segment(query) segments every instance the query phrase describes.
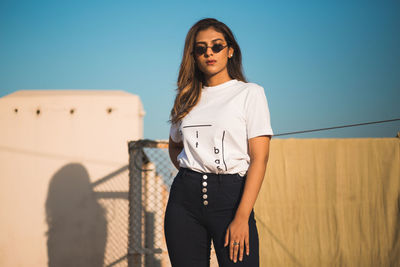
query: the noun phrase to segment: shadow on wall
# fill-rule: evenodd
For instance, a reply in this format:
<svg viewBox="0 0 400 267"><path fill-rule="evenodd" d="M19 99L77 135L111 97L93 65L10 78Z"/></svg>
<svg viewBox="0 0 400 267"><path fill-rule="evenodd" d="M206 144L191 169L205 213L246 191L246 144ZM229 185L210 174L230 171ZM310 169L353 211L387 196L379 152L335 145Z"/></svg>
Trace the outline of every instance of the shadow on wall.
<svg viewBox="0 0 400 267"><path fill-rule="evenodd" d="M50 181L46 203L46 219L48 226L47 238L48 266L53 267L73 266L78 267L103 266L107 233L107 224L104 208L98 203L92 188L88 174L84 166L78 163L72 163L63 167L57 171Z"/></svg>

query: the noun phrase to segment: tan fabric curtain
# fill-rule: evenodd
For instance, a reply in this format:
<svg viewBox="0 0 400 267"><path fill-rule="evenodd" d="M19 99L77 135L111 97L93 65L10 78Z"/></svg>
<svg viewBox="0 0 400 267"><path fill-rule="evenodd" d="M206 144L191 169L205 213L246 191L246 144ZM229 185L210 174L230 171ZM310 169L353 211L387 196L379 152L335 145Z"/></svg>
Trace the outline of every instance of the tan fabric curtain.
<svg viewBox="0 0 400 267"><path fill-rule="evenodd" d="M255 212L260 238L261 267L282 266L286 267L295 266L400 266L400 138L318 139L281 139L273 138L271 141L269 161L265 178L255 206Z"/></svg>

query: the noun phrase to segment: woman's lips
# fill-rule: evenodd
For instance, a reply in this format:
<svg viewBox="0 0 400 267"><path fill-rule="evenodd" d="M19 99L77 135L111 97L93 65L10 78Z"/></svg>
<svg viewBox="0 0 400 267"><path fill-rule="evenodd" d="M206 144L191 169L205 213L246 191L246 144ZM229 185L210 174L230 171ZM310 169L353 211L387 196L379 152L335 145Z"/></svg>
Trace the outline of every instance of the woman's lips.
<svg viewBox="0 0 400 267"><path fill-rule="evenodd" d="M216 63L216 60L207 60L206 63L208 65L212 65Z"/></svg>

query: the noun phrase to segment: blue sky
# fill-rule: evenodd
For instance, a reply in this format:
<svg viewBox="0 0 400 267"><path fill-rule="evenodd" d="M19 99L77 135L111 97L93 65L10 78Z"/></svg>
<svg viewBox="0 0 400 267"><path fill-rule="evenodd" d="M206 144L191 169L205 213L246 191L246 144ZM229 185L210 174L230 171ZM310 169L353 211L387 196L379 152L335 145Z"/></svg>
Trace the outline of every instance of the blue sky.
<svg viewBox="0 0 400 267"><path fill-rule="evenodd" d="M224 22L232 29L242 50L244 71L248 80L264 87L269 103L273 130L276 134L304 130L400 118L400 1L175 1L18 1L0 0L0 97L20 89L97 89L122 90L139 95L146 111L144 137L151 139L167 139L169 131L169 113L174 100L176 83L186 33L195 22L202 18L213 17ZM400 121L380 124L285 136L297 138L386 137L394 137L400 129Z"/></svg>

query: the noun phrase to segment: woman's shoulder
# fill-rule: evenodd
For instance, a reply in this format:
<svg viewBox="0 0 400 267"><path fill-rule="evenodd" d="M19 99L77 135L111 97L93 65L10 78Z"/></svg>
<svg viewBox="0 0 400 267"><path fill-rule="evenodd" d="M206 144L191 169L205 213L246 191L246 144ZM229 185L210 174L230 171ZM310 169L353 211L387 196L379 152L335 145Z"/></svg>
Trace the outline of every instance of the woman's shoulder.
<svg viewBox="0 0 400 267"><path fill-rule="evenodd" d="M229 84L231 85L224 88L225 89L218 91L222 93L220 95L224 100L229 95L238 99L243 99L246 101L249 99L251 99L259 97L265 97L265 93L264 88L260 85L256 83L252 82L247 82L239 80L234 81L236 82Z"/></svg>
<svg viewBox="0 0 400 267"><path fill-rule="evenodd" d="M238 80L237 83L239 85L243 87L244 88L248 89L257 88L262 88L263 90L263 86L259 85L258 83L252 82L246 82Z"/></svg>
<svg viewBox="0 0 400 267"><path fill-rule="evenodd" d="M247 92L247 94L256 94L260 92L264 92L264 87L256 83L252 82L247 82L239 81L240 85L241 85L242 89L243 90Z"/></svg>

